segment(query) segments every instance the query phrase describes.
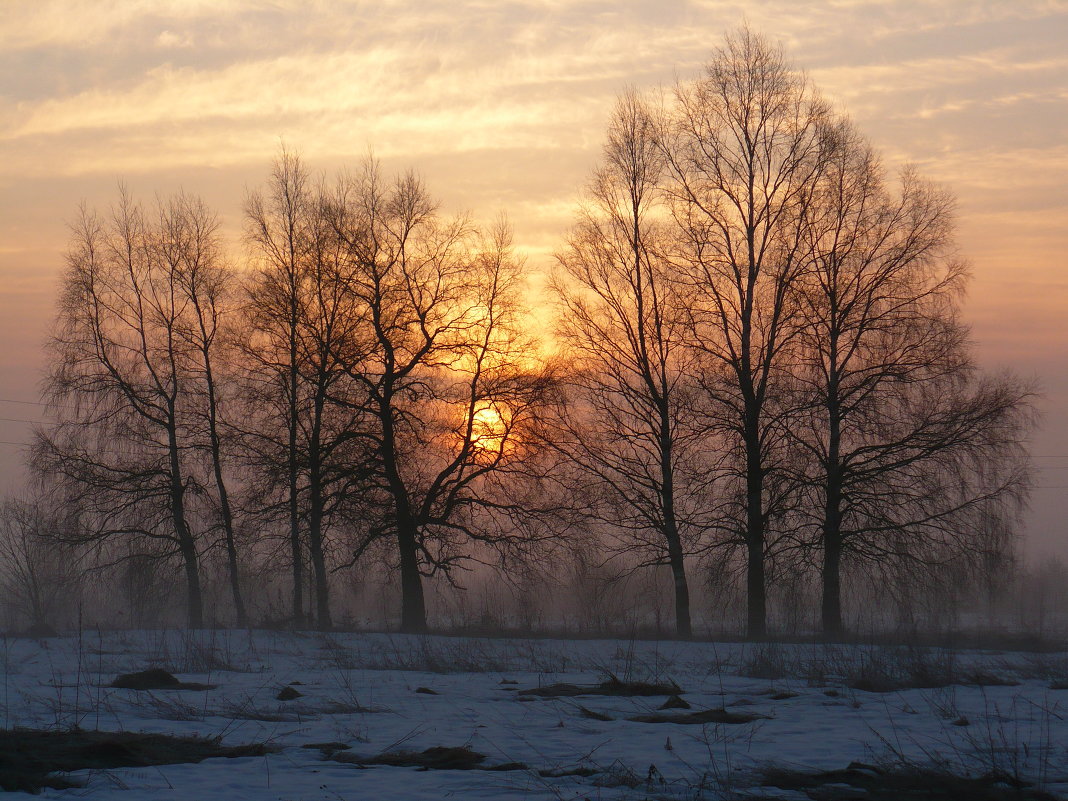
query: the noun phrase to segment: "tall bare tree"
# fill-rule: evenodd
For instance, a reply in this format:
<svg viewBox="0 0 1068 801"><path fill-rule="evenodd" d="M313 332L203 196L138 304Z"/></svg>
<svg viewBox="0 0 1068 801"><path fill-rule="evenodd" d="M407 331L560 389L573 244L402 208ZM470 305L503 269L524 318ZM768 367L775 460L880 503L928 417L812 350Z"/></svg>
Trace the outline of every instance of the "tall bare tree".
<svg viewBox="0 0 1068 801"><path fill-rule="evenodd" d="M233 511L224 465L222 404L224 399L219 380L234 355L224 335L225 317L235 311L232 283L234 275L224 259L217 218L200 199L179 194L160 207L158 247L160 254L174 278L178 295L186 301L185 314L179 332L196 355L190 369L200 378L189 390L199 395L195 408L202 420L202 435L210 461L224 543L231 594L238 626L245 626L248 621L242 590Z"/></svg>
<svg viewBox="0 0 1068 801"><path fill-rule="evenodd" d="M45 392L57 421L50 429L39 429L35 449L35 465L41 473L55 478L83 512L81 537L99 542L123 535L164 545L160 556L180 555L185 577L189 625L199 628L203 623L199 542L189 522L189 489L197 484L188 464L194 357L182 332L188 300L181 291L175 263L167 257L172 230L166 225L150 226L141 208L123 191L107 222L85 208L74 228L60 300L56 327L49 346L52 355ZM161 208L160 218L168 221L168 209Z"/></svg>
<svg viewBox="0 0 1068 801"><path fill-rule="evenodd" d="M772 516L781 500L777 497L778 447L782 440L784 383L789 372L799 327L797 287L806 266L808 208L828 162L830 110L801 75L790 67L779 48L747 29L729 36L707 64L703 78L676 88L674 105L667 112L662 139L676 218L686 242L678 263L696 292L692 309L695 341L708 363L704 370L710 425L719 430L731 451L736 453L739 511L731 536L745 551L747 590L747 632L753 638L766 633L765 561L771 546Z"/></svg>
<svg viewBox="0 0 1068 801"><path fill-rule="evenodd" d="M304 546L300 523L300 351L301 296L303 279L308 263L308 249L316 239L312 233L318 211L308 171L297 155L284 149L273 167L265 192L250 192L246 203L247 237L256 266L250 290L248 356L267 376L268 388L259 397L277 402L274 420L267 421L266 445L275 440L271 430L280 420L284 434L276 455L283 463L284 487L292 578L292 622L299 627L305 620L304 581Z"/></svg>
<svg viewBox="0 0 1068 801"><path fill-rule="evenodd" d="M889 559L938 560L973 551L984 562L991 551L1003 551L1005 525L989 525L990 515L1011 517L1027 486L1022 441L1029 427L1028 387L1010 376L991 378L978 375L970 359L966 328L959 321L958 299L967 278L964 266L955 256L953 237L953 199L905 170L899 193L891 193L875 154L848 122L837 127L837 144L823 174L818 191L807 208L810 263L801 297L804 317L797 375L812 403L810 416L798 417L790 430L812 472L805 478L815 493L811 503L822 546L822 625L826 634L842 633L841 564L844 554Z"/></svg>
<svg viewBox="0 0 1068 801"><path fill-rule="evenodd" d="M364 433L372 457L373 495L379 502L379 518L364 539L364 545L386 536L395 542L402 590L401 628L405 631L425 631L427 620L421 575L451 568L469 556L466 546L471 540L498 546L508 542L512 530L503 521L518 510L499 482L531 446L521 433L532 422L548 383L534 365L532 344L523 331L518 300L521 278L520 265L511 254L509 233L502 223L490 237L482 237L466 219L442 220L421 181L410 172L385 185L373 160L358 177L340 186L333 213L336 231L346 246L346 269L338 278L366 326L352 332L353 345L336 350L352 381L363 390L361 404L369 424Z"/></svg>
<svg viewBox="0 0 1068 801"><path fill-rule="evenodd" d="M564 271L554 283L561 305L557 335L573 360L570 382L575 396L561 420L563 435L556 443L594 485L592 494L606 501L589 505L591 513L625 534L624 550L642 549L649 564L670 566L674 588L676 633L686 639L692 635L689 588L684 557L693 549L699 533L694 517L707 484L699 478L696 449L701 433L693 414L693 364L684 314L690 299L663 254L665 237L669 235L661 193L665 157L656 142L656 127L638 93L631 91L620 97L609 125L603 165L591 180L586 204L558 261Z"/></svg>

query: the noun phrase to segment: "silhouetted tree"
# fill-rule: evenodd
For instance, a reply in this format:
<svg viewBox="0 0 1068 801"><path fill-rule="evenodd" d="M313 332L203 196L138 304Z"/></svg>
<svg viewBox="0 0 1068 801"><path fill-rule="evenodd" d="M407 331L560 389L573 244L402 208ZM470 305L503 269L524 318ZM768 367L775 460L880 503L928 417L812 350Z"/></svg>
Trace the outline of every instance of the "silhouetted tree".
<svg viewBox="0 0 1068 801"><path fill-rule="evenodd" d="M250 287L250 300L246 312L249 323L247 353L254 371L265 374L263 385L255 387L253 395L265 404L266 419L260 433L265 440L254 450L282 464L292 578L292 621L297 627L304 623L304 547L300 524L300 362L300 324L302 284L308 261L308 249L315 238L309 229L315 228L319 212L307 170L298 156L284 149L273 167L265 192L250 192L246 203L247 239L251 247L254 271ZM274 453L269 446L275 442L278 422L282 433Z"/></svg>
<svg viewBox="0 0 1068 801"><path fill-rule="evenodd" d="M573 395L560 418L561 432L556 444L592 486L585 495L603 499L587 505L590 514L626 534L623 550L639 549L647 554L647 564L668 564L673 578L676 632L690 638L692 629L685 555L692 551L699 532L693 518L706 486L696 467L698 445L704 446L693 412L694 365L684 313L690 304L687 290L671 275L672 266L664 259L662 238L668 234L660 192L665 160L655 141L655 126L637 93L629 92L619 99L609 126L603 164L589 184L588 198L565 250L557 256L563 271L554 284L561 305L557 334L571 361L570 383Z"/></svg>
<svg viewBox="0 0 1068 801"><path fill-rule="evenodd" d="M970 360L966 329L960 324L957 301L967 275L954 256L952 198L905 171L899 195L891 195L875 155L848 122L838 125L838 143L807 209L810 265L804 276L802 346L797 375L812 403L810 413L789 428L810 466L811 512L817 520L822 552L822 626L829 635L842 633L840 573L844 553L884 560L942 561L966 553L1004 552L1005 525L990 525L990 515L1011 517L1026 488L1022 441L1029 428L1028 388L1010 376L994 378L979 376Z"/></svg>
<svg viewBox="0 0 1068 801"><path fill-rule="evenodd" d="M5 500L0 506L0 586L7 609L33 628L57 627L59 615L64 611L70 611L77 599L81 583L78 556L66 542L75 539L71 526L74 522L59 509L48 508L49 500L42 498Z"/></svg>
<svg viewBox="0 0 1068 801"><path fill-rule="evenodd" d="M421 181L409 172L385 187L375 162L368 162L362 174L339 187L333 214L336 232L346 246L345 267L337 277L348 307L365 325L350 332L351 344L337 346L335 354L362 393L362 399L348 402L364 411L369 426L362 432L372 456L372 497L378 502L378 516L357 552L383 536L395 540L402 590L401 630L425 631L426 613L421 574L449 569L469 557L465 545L472 541L502 545L515 533L506 521L519 507L498 484L532 446L522 432L533 420L548 385L536 365L517 299L521 286L520 264L511 256L509 232L502 224L486 239L465 219L441 220Z"/></svg>
<svg viewBox="0 0 1068 801"><path fill-rule="evenodd" d="M788 383L799 327L797 288L807 266L808 212L833 145L828 136L831 112L802 76L791 68L779 49L747 29L728 37L725 45L716 51L702 78L679 86L664 122L662 140L676 219L685 244L678 263L693 291L693 340L706 360L703 372L709 426L719 433L736 462L738 513L727 520L729 538L745 548L747 582L747 633L756 638L766 633L766 558L771 547L772 518L782 503L779 476Z"/></svg>
<svg viewBox="0 0 1068 801"><path fill-rule="evenodd" d="M190 370L199 380L189 384L188 390L200 396L193 408L201 423L190 423L203 431L196 432L209 456L226 556L227 570L237 625L247 625L247 616L241 588L239 560L235 536L234 516L224 467L222 403L221 374L231 367L234 354L222 337L224 319L235 311L232 287L234 274L224 260L216 216L198 199L179 194L163 205L159 218L159 250L173 277L177 294L187 305L178 331L195 353L195 361L190 361Z"/></svg>
<svg viewBox="0 0 1068 801"><path fill-rule="evenodd" d="M107 222L85 208L75 226L60 297L56 328L48 347L52 355L45 391L56 424L37 431L34 461L38 473L58 481L62 491L82 512L78 536L85 542L100 542L123 535L165 546L151 549L163 558L178 553L184 568L190 626L199 628L203 622L199 545L189 517L190 490L199 488L188 460L194 440L190 425L197 378L196 355L185 335L188 299L181 290L181 259L171 259L175 231L184 229L174 216L183 212L180 204L159 207L159 225L152 226L124 190Z"/></svg>

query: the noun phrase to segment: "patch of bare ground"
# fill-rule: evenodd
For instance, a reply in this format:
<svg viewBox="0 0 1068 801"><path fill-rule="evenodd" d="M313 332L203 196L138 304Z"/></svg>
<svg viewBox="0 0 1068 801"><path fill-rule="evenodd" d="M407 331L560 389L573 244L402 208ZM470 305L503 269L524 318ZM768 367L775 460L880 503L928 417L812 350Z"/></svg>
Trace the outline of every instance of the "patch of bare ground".
<svg viewBox="0 0 1068 801"><path fill-rule="evenodd" d="M659 683L635 681L624 681L610 674L606 680L595 685L579 685L560 683L518 691L520 695L547 698L572 697L588 695L627 697L678 696L684 692L676 683Z"/></svg>
<svg viewBox="0 0 1068 801"><path fill-rule="evenodd" d="M202 691L214 689L217 685L181 681L172 674L165 670L157 668L120 675L113 680L109 687L120 689L145 690L179 690Z"/></svg>
<svg viewBox="0 0 1068 801"><path fill-rule="evenodd" d="M424 770L483 770L492 771L525 770L527 766L521 763L509 763L487 766L482 764L488 757L465 746L454 747L436 746L419 752L403 750L385 753L370 757L365 757L343 752L330 753L329 758L338 762L353 764L361 767L378 766L414 767Z"/></svg>
<svg viewBox="0 0 1068 801"><path fill-rule="evenodd" d="M122 768L197 762L214 757L228 757L263 756L270 749L262 744L232 747L220 745L219 739L130 732L112 732L77 730L59 730L3 729L0 733L0 788L6 791L21 791L35 793L46 787L58 789L78 787L78 783L60 774L78 770Z"/></svg>
<svg viewBox="0 0 1068 801"><path fill-rule="evenodd" d="M822 772L809 772L772 767L764 770L761 786L802 792L814 801L852 801L857 798L866 801L1060 801L1056 796L1002 773L992 773L979 777L959 776L944 770L909 767L889 770L853 762L846 769Z"/></svg>
<svg viewBox="0 0 1068 801"><path fill-rule="evenodd" d="M767 719L768 716L762 715L732 712L722 708L717 708L690 712L683 712L669 713L665 712L646 714L627 718L627 721L645 723L669 723L694 725L709 724L742 724L752 722L759 719Z"/></svg>

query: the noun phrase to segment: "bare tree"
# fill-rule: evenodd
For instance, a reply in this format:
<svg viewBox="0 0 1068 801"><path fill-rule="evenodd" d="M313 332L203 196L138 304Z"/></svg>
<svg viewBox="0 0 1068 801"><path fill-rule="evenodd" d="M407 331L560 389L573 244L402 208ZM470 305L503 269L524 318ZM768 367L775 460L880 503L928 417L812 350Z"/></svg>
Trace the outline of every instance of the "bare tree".
<svg viewBox="0 0 1068 801"><path fill-rule="evenodd" d="M246 353L268 377L267 381L277 389L277 393L260 393L259 397L278 399L277 418L267 423L269 433L279 417L284 435L280 457L284 464L285 497L292 576L292 621L297 627L305 621L304 586L304 550L300 524L300 364L300 326L302 281L308 258L307 249L314 240L308 229L314 227L317 210L307 170L297 155L284 149L275 164L265 193L250 192L246 204L247 236L257 265L250 291L249 307L250 337Z"/></svg>
<svg viewBox="0 0 1068 801"><path fill-rule="evenodd" d="M72 598L76 599L81 584L77 556L61 541L73 539L69 530L71 523L59 510L47 510L41 499L20 500L12 499L0 504L0 581L5 605L34 629L58 625L58 617L64 611L70 611Z"/></svg>
<svg viewBox="0 0 1068 801"><path fill-rule="evenodd" d="M346 268L338 278L365 326L351 332L352 343L335 351L352 380L362 391L361 407L369 424L362 433L372 456L372 495L379 503L379 517L356 552L384 536L395 541L402 589L401 629L405 631L425 631L427 621L421 574L449 570L469 557L466 544L473 541L504 547L514 533L507 520L520 509L502 488L501 481L531 449L533 440L524 436L549 385L534 363L532 344L524 333L518 304L521 276L519 263L511 256L509 233L502 223L489 238L481 237L466 219L441 220L421 181L410 172L384 187L376 162L369 161L361 175L341 184L333 213L336 231L346 246Z"/></svg>
<svg viewBox="0 0 1068 801"><path fill-rule="evenodd" d="M797 287L807 263L806 212L827 162L829 109L804 79L789 66L780 50L747 29L730 36L709 62L701 79L676 89L674 106L667 113L662 140L674 203L674 214L686 242L678 263L695 291L693 310L694 340L707 361L704 371L710 425L721 433L729 450L736 454L739 510L728 536L745 549L747 582L747 632L753 638L766 633L765 560L771 547L771 519L782 499L777 496L780 447L786 407L782 403L799 326Z"/></svg>
<svg viewBox="0 0 1068 801"><path fill-rule="evenodd" d="M175 280L177 292L187 301L185 323L178 329L196 355L195 370L200 377L191 390L201 395L195 408L202 418L203 437L210 460L225 548L230 588L238 626L247 625L247 614L241 588L233 509L224 469L222 404L223 400L220 384L220 360L225 370L229 353L223 351L227 344L223 335L224 317L233 310L232 273L224 261L216 217L199 199L180 194L161 207L159 218L159 250Z"/></svg>
<svg viewBox="0 0 1068 801"><path fill-rule="evenodd" d="M304 547L310 562L316 625L323 630L333 627L329 599L328 530L338 514L360 518L361 491L369 473L361 388L355 387L344 365L361 360L367 328L366 309L356 302L340 281L348 253L330 215L333 202L324 184L311 186L305 169L297 157L283 151L270 181L270 202L252 194L248 210L259 265L251 286L248 316L252 323L244 348L253 362L251 395L262 400L259 431L246 430L246 437L259 457L252 460L269 470L284 464L286 501L290 527L290 550L294 566L294 609L302 607ZM284 420L285 441L276 436L278 417Z"/></svg>
<svg viewBox="0 0 1068 801"><path fill-rule="evenodd" d="M791 426L791 433L804 452L822 550L822 623L825 634L840 634L843 628L840 585L841 563L845 551L882 560L907 558L919 562L941 561L966 552L977 554L1004 550L1005 525L990 525L990 515L1011 517L1026 488L1022 441L1029 427L1028 389L1013 377L989 378L978 376L970 360L966 329L959 323L958 302L967 274L953 254L953 199L905 171L899 195L890 193L876 157L850 124L843 122L837 127L838 142L807 212L811 264L804 277L802 345L797 376L812 404L811 413Z"/></svg>
<svg viewBox="0 0 1068 801"><path fill-rule="evenodd" d="M188 300L180 290L175 264L167 258L169 226L149 226L142 211L124 191L108 222L85 209L75 225L59 305L57 325L49 346L52 356L45 392L57 424L37 432L34 461L40 474L58 479L62 492L75 501L83 514L80 538L100 542L122 534L164 545L161 556L179 555L184 569L189 625L199 628L203 622L199 545L189 520L189 490L198 487L187 463L193 360L183 329ZM168 219L168 209L162 208L161 219Z"/></svg>
<svg viewBox="0 0 1068 801"><path fill-rule="evenodd" d="M694 520L707 486L696 466L701 433L693 414L693 362L684 313L690 301L663 255L663 238L669 235L660 193L664 161L655 139L655 126L640 97L633 90L620 97L609 126L603 166L595 173L588 190L588 201L558 261L564 271L553 284L561 305L557 334L573 360L569 381L575 394L560 420L561 436L556 443L593 485L589 494L604 500L589 506L589 512L625 535L624 551L638 548L648 554L646 564L670 566L674 587L676 633L690 638L692 629L685 555L693 550L700 531Z"/></svg>

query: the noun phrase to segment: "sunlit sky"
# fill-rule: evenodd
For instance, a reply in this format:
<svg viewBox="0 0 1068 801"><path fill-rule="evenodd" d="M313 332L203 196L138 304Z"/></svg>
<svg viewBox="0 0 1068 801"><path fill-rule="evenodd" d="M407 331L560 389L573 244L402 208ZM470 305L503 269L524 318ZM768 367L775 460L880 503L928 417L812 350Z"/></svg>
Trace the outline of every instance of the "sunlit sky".
<svg viewBox="0 0 1068 801"><path fill-rule="evenodd" d="M1068 26L1068 0L895 0L626 2L394 0L364 2L273 0L0 0L0 442L0 492L13 492L22 480L19 446L43 410L34 404L70 221L80 201L102 207L113 201L120 179L144 200L182 188L201 195L219 212L235 254L239 254L244 191L259 184L283 141L325 174L356 163L372 148L388 169L416 166L446 210L470 212L485 219L506 211L532 270L545 269L567 230L580 189L599 155L607 115L617 93L629 85L652 89L694 76L725 32L745 22L785 46L790 56L837 105L852 116L893 168L909 161L959 197L959 245L975 274L966 310L981 363L990 369L1011 368L1042 383L1044 423L1034 445L1039 480L1027 526L1030 553L1068 555Z"/></svg>

